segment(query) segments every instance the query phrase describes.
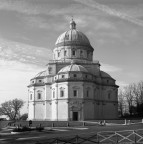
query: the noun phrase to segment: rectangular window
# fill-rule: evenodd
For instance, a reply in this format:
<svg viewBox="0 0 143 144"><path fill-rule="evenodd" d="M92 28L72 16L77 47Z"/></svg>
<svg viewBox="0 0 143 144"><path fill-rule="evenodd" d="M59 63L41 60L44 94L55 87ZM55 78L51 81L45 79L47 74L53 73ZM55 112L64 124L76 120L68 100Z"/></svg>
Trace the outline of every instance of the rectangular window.
<svg viewBox="0 0 143 144"><path fill-rule="evenodd" d="M62 78L65 78L64 74L63 76L62 74Z"/></svg>
<svg viewBox="0 0 143 144"><path fill-rule="evenodd" d="M32 100L32 94L30 94L30 100Z"/></svg>
<svg viewBox="0 0 143 144"><path fill-rule="evenodd" d="M55 98L55 91L53 91L53 98Z"/></svg>
<svg viewBox="0 0 143 144"><path fill-rule="evenodd" d="M110 99L110 95L111 96L109 92L108 94L108 99Z"/></svg>
<svg viewBox="0 0 143 144"><path fill-rule="evenodd" d="M60 96L63 97L64 97L64 91L62 89L60 92Z"/></svg>
<svg viewBox="0 0 143 144"><path fill-rule="evenodd" d="M58 52L58 57L60 57L60 52Z"/></svg>
<svg viewBox="0 0 143 144"><path fill-rule="evenodd" d="M38 99L41 99L41 93L38 93Z"/></svg>
<svg viewBox="0 0 143 144"><path fill-rule="evenodd" d="M77 90L74 90L73 93L74 97L78 96L77 95Z"/></svg>
<svg viewBox="0 0 143 144"><path fill-rule="evenodd" d="M96 98L96 90L94 90L94 94Z"/></svg>
<svg viewBox="0 0 143 144"><path fill-rule="evenodd" d="M82 58L83 54L83 51L80 51L80 55Z"/></svg>
<svg viewBox="0 0 143 144"><path fill-rule="evenodd" d="M73 56L75 56L75 50L73 50L72 53Z"/></svg>
<svg viewBox="0 0 143 144"><path fill-rule="evenodd" d="M65 49L64 54L65 57L67 55L67 51Z"/></svg>
<svg viewBox="0 0 143 144"><path fill-rule="evenodd" d="M87 97L89 97L89 90L87 90Z"/></svg>

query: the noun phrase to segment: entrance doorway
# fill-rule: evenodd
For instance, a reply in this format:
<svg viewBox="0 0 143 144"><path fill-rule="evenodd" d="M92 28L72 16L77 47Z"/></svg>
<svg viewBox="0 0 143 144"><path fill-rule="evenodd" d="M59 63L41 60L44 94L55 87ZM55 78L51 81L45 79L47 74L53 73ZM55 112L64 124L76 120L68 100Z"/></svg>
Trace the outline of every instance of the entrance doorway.
<svg viewBox="0 0 143 144"><path fill-rule="evenodd" d="M78 121L78 112L73 112L73 121Z"/></svg>

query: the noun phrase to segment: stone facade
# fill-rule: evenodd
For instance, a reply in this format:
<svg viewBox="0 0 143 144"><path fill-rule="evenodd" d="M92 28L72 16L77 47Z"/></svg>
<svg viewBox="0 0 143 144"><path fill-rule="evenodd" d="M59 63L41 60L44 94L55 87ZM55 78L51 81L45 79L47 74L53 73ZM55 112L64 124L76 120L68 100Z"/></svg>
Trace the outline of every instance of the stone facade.
<svg viewBox="0 0 143 144"><path fill-rule="evenodd" d="M100 65L99 61L93 61L93 48L90 43L87 37L81 32L76 29L76 23L72 20L70 23L70 30L67 31L60 35L56 42L55 47L53 51L53 60L49 61L47 65L47 69L39 73L33 78L30 80L30 84L28 87L28 99L29 113L28 118L31 120L50 120L54 121L83 120L106 119L116 119L118 116L118 97L117 95L118 91L118 87L115 83L115 80L108 74L100 70Z"/></svg>

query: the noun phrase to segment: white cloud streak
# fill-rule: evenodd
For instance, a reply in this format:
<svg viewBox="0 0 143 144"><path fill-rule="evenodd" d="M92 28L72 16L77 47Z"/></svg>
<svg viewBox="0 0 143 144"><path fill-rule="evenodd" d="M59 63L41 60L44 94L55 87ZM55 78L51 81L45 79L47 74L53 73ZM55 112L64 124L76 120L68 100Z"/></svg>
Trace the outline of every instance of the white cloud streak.
<svg viewBox="0 0 143 144"><path fill-rule="evenodd" d="M29 3L26 2L28 1L14 0L0 0L0 9L11 10L11 11L15 11L28 14L39 14L39 12L38 7L34 6L33 6Z"/></svg>
<svg viewBox="0 0 143 144"><path fill-rule="evenodd" d="M123 81L119 81L115 82L118 83L116 84L120 86L120 90L121 89L124 87L129 85L129 84Z"/></svg>
<svg viewBox="0 0 143 144"><path fill-rule="evenodd" d="M75 1L83 4L93 8L97 9L106 13L110 15L118 17L122 19L138 25L141 26L143 26L143 21L129 15L127 15L127 14L116 10L105 5L97 3L95 0L94 1L92 0L73 0Z"/></svg>
<svg viewBox="0 0 143 144"><path fill-rule="evenodd" d="M119 67L113 66L114 65L105 64L101 64L101 70L105 71L106 72L119 72L123 70Z"/></svg>
<svg viewBox="0 0 143 144"><path fill-rule="evenodd" d="M27 64L31 64L39 66L43 66L46 65L50 57L51 57L52 51L47 48L37 47L20 43L16 42L9 41L2 39L0 39L0 60L5 60L0 62L0 65L4 65L4 61L16 61Z"/></svg>

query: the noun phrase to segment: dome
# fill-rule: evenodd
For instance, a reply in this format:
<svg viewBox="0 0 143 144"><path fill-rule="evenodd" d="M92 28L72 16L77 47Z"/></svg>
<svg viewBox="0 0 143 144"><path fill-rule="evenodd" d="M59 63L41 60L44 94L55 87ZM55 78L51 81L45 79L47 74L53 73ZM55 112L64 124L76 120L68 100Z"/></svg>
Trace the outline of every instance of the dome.
<svg viewBox="0 0 143 144"><path fill-rule="evenodd" d="M76 29L76 23L72 20L70 23L70 30L67 31L61 34L58 38L55 44L56 46L60 45L58 46L73 45L87 46L91 47L90 43L87 37L86 36L86 35L81 32L77 30Z"/></svg>
<svg viewBox="0 0 143 144"><path fill-rule="evenodd" d="M88 72L87 69L80 65L74 64L70 64L72 65L69 65L61 69L58 73L69 72L74 72L72 71L77 72L86 72L87 73Z"/></svg>
<svg viewBox="0 0 143 144"><path fill-rule="evenodd" d="M61 44L65 45L64 44L66 45L67 43L70 44L70 43L74 44L89 45L90 45L90 43L87 37L81 32L77 30L73 29L71 30L69 30L60 35L57 40L55 44L56 45Z"/></svg>
<svg viewBox="0 0 143 144"><path fill-rule="evenodd" d="M41 71L43 72L39 72L34 78L42 77L46 76L46 71Z"/></svg>
<svg viewBox="0 0 143 144"><path fill-rule="evenodd" d="M106 78L112 78L110 75L103 71L100 71L101 77Z"/></svg>

